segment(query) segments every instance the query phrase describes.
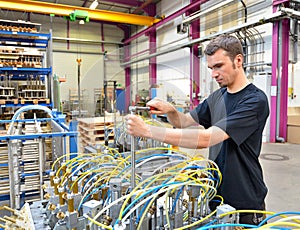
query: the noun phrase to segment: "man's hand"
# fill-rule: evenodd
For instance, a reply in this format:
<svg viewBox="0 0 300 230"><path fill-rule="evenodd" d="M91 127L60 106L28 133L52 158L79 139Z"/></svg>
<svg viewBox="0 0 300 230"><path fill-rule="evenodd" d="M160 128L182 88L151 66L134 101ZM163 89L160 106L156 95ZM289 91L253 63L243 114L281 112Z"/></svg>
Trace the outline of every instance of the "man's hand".
<svg viewBox="0 0 300 230"><path fill-rule="evenodd" d="M150 113L152 114L161 115L170 113L175 112L176 112L176 108L174 106L167 102L163 100L158 98L155 98L151 100L145 104L150 107Z"/></svg>
<svg viewBox="0 0 300 230"><path fill-rule="evenodd" d="M136 115L128 115L125 117L127 129L127 133L134 136L139 137L151 138L151 134L150 130L149 125L146 124L142 118Z"/></svg>

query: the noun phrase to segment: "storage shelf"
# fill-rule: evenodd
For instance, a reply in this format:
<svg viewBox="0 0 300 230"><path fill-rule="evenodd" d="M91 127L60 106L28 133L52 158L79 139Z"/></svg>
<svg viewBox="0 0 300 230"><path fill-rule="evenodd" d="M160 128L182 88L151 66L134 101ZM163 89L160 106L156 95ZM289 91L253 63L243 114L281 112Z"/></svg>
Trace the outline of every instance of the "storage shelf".
<svg viewBox="0 0 300 230"><path fill-rule="evenodd" d="M1 45L10 46L26 47L45 48L48 46L48 43L52 35L48 34L36 33L20 32L16 32L0 30L0 37Z"/></svg>
<svg viewBox="0 0 300 230"><path fill-rule="evenodd" d="M43 75L47 75L51 73L52 72L52 68L51 67L47 68L32 68L14 67L0 67L0 74L5 74L5 73L17 75L22 74L26 74Z"/></svg>

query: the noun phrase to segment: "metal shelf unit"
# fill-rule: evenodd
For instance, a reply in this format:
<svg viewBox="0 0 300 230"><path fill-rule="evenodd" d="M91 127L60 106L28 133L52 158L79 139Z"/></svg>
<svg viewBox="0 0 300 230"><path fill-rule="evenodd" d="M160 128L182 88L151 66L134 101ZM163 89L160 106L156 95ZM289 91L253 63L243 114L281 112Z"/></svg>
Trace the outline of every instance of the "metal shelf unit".
<svg viewBox="0 0 300 230"><path fill-rule="evenodd" d="M69 153L77 153L77 145L74 146L78 135L76 130L65 124L65 116L55 110L51 110L47 107L38 105L30 105L21 107L14 115L12 120L6 121L2 120L0 123L9 123L9 128L7 134L0 137L0 143L4 146L0 146L0 201L9 201L10 207L18 209L22 207L25 202L29 202L37 200L42 200L44 195L44 182L49 180L49 174L52 165L55 160L60 159L65 160L61 157L66 154L66 137L69 137L70 148ZM26 119L22 118L26 111L41 111L47 116L43 118L32 118Z"/></svg>
<svg viewBox="0 0 300 230"><path fill-rule="evenodd" d="M21 106L37 104L45 105L49 107L53 107L52 101L52 85L53 85L51 61L52 56L51 47L52 39L51 34L32 32L20 32L21 29L17 31L5 30L0 30L0 104L1 108L15 107L17 108ZM20 23L19 29L25 27Z"/></svg>
<svg viewBox="0 0 300 230"><path fill-rule="evenodd" d="M51 121L47 121L38 119L26 119L26 114L38 113L34 108L45 108L49 114L53 105L53 96L52 87L53 83L52 74L52 37L50 33L39 33L39 24L31 24L20 22L6 21L4 22L0 20L0 127L2 133L0 136L0 171L3 171L0 175L0 201L9 200L11 207L19 207L26 201L37 198L41 199L43 195L42 183L48 178L46 171L50 169L50 165L56 158L56 154L61 154L64 152L63 145L63 136L67 135L65 129L59 125L65 121L62 119L58 122L51 116ZM22 118L14 119L15 114L21 113L19 112L28 107L32 109L30 111L22 112Z"/></svg>

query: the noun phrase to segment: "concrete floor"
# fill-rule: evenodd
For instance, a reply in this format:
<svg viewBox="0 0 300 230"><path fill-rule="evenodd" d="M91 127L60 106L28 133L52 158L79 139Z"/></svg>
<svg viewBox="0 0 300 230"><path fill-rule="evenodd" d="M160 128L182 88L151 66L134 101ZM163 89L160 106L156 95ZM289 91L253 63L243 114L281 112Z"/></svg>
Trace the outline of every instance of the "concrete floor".
<svg viewBox="0 0 300 230"><path fill-rule="evenodd" d="M300 199L300 145L285 143L264 143L262 149L260 160L263 168L265 181L267 186L269 190L266 201L266 209L269 211L279 212L284 211L300 211L300 205L299 207Z"/></svg>

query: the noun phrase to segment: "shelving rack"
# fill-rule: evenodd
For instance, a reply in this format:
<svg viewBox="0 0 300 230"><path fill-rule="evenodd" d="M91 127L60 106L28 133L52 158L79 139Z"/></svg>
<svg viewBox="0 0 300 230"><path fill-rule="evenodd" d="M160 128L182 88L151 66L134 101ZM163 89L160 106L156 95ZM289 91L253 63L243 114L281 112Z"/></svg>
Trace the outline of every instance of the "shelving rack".
<svg viewBox="0 0 300 230"><path fill-rule="evenodd" d="M74 89L69 89L69 106L68 110L70 114L69 114L72 118L80 116L79 115L79 114L84 117L85 116L87 116L88 112L86 107L88 100L88 90L84 89L81 90L80 97L80 102L79 99L78 94L78 90Z"/></svg>
<svg viewBox="0 0 300 230"><path fill-rule="evenodd" d="M37 24L25 22L17 22L2 20L0 20L0 106L2 111L1 114L6 114L5 119L8 117L8 111L11 111L10 115L12 116L16 109L22 106L36 104L52 107L52 87L53 83L52 76L51 57L52 59L51 45L52 41L51 34L43 33L39 33L40 24ZM15 108L13 109L6 109L8 108Z"/></svg>
<svg viewBox="0 0 300 230"><path fill-rule="evenodd" d="M43 199L44 192L43 187L45 181L49 180L50 165L57 159L62 157L66 152L66 137L70 137L70 153L77 152L77 148L72 144L77 138L77 131L68 126L64 123L65 116L44 106L38 105L28 105L21 108L15 113L11 121L1 121L4 122L10 122L7 135L0 136L0 143L9 143L0 147L0 184L3 191L0 192L0 201L9 200L11 208L19 209L26 202ZM23 118L24 113L31 110L38 111L42 111L46 116L42 118ZM47 124L47 127L41 126Z"/></svg>
<svg viewBox="0 0 300 230"><path fill-rule="evenodd" d="M53 107L53 96L52 87L53 83L52 74L52 38L51 33L40 33L40 24L21 21L14 21L0 20L0 123L2 131L0 137L0 178L0 183L1 189L0 196L0 200L10 200L10 207L19 208L24 202L43 198L43 191L42 186L48 176L46 171L50 169L50 165L59 155L64 153L63 138L67 135L65 129L60 126L64 122L64 118L57 119L53 120L53 116L46 118L43 117L27 118L25 114L38 114L36 107L42 111L45 110L43 114L50 114ZM13 116L29 106L29 110L24 112L21 117L16 120Z"/></svg>

